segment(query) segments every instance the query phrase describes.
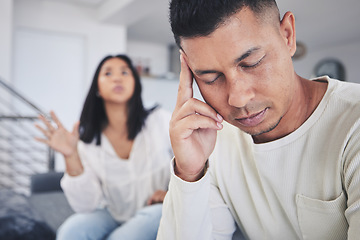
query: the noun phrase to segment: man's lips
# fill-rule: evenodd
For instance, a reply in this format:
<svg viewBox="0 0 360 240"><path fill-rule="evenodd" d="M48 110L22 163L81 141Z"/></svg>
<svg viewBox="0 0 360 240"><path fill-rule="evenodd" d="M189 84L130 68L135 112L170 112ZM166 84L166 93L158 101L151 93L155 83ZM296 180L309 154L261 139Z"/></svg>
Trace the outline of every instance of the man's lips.
<svg viewBox="0 0 360 240"><path fill-rule="evenodd" d="M235 119L237 122L246 127L253 127L259 124L264 120L266 112L267 112L268 108L266 108L260 112L257 113L244 118L239 118Z"/></svg>

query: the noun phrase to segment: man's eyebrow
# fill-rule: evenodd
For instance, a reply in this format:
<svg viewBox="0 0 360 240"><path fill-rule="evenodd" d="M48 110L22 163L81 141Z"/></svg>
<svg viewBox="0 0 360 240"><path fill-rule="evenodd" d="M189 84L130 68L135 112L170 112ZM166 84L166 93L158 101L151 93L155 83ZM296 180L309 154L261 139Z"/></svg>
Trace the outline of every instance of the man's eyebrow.
<svg viewBox="0 0 360 240"><path fill-rule="evenodd" d="M211 74L218 73L218 71L212 70L195 70L194 73L199 76L207 74Z"/></svg>
<svg viewBox="0 0 360 240"><path fill-rule="evenodd" d="M235 59L234 64L235 65L239 63L241 61L245 59L251 55L254 52L260 49L259 47L255 47L251 48L243 54L238 58ZM215 74L220 72L213 70L194 70L194 75L195 73L198 77L199 76L207 74Z"/></svg>
<svg viewBox="0 0 360 240"><path fill-rule="evenodd" d="M236 66L236 64L250 56L252 53L260 49L259 47L255 47L251 48L239 57L240 58L235 59L234 63Z"/></svg>

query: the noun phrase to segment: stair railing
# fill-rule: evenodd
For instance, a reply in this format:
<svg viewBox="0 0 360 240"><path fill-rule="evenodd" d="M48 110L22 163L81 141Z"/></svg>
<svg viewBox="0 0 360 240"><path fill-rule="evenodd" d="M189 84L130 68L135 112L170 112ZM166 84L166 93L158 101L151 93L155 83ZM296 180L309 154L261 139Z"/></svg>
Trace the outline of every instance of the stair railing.
<svg viewBox="0 0 360 240"><path fill-rule="evenodd" d="M12 86L0 78L0 88L3 92L0 95L0 188L11 189L28 195L30 191L30 176L34 174L43 172L54 171L55 167L55 154L53 150L43 144L36 142L33 138L40 133L35 129L34 122L38 119L38 115L42 115L49 119L48 115ZM28 113L23 114L25 111L18 108L22 106L27 108Z"/></svg>

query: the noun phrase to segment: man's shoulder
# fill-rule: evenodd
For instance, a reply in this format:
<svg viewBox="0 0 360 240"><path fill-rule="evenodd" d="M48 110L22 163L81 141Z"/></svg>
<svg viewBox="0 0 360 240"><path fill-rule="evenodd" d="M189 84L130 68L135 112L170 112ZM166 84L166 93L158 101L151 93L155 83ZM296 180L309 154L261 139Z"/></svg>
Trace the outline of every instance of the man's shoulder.
<svg viewBox="0 0 360 240"><path fill-rule="evenodd" d="M331 92L327 106L327 111L334 115L338 117L347 121L357 121L360 117L360 84L348 82L344 82L333 80L337 82L335 82L335 86Z"/></svg>
<svg viewBox="0 0 360 240"><path fill-rule="evenodd" d="M345 102L357 105L360 105L360 83L346 82L334 79L329 79L329 83L331 83L334 87L333 86L332 98L336 98Z"/></svg>
<svg viewBox="0 0 360 240"><path fill-rule="evenodd" d="M360 84L356 83L337 81L339 80L330 79L329 83L331 83L333 87L332 88L328 98L324 105L323 103L324 108L321 112L316 125L317 129L321 129L324 133L329 134L336 134L337 138L348 136L351 136L353 131L357 131L360 127Z"/></svg>

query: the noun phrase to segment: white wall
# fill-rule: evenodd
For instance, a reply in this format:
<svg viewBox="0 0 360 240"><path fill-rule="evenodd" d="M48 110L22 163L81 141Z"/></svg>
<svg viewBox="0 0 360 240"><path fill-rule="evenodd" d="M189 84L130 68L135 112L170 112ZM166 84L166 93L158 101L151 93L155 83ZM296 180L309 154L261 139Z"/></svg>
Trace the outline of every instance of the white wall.
<svg viewBox="0 0 360 240"><path fill-rule="evenodd" d="M85 62L84 38L80 35L68 34L23 28L18 28L14 34L14 45L15 49L13 58L16 63L14 66L13 81L13 86L26 98L44 111L55 110L57 114L61 117L63 123L67 128L72 127L74 122L78 120L86 92L86 84L84 74ZM21 102L17 102L14 106L18 112L31 116L35 114L33 110Z"/></svg>
<svg viewBox="0 0 360 240"><path fill-rule="evenodd" d="M310 48L304 58L294 61L294 65L295 69L300 76L307 78L313 77L314 68L318 62L324 59L329 58L334 58L339 60L343 63L345 67L346 77L346 81L360 83L359 73L360 55L360 41L349 43L340 43L336 46L321 48L311 50Z"/></svg>
<svg viewBox="0 0 360 240"><path fill-rule="evenodd" d="M33 29L76 34L83 36L85 39L86 64L85 73L85 78L90 81L96 67L101 58L108 54L123 53L126 51L126 27L104 24L96 20L96 8L89 8L71 5L65 3L42 0L15 0L14 11L14 28L23 27Z"/></svg>
<svg viewBox="0 0 360 240"><path fill-rule="evenodd" d="M90 85L95 69L100 61L105 55L122 53L126 53L126 26L104 24L98 21L95 8L87 8L83 6L74 6L65 3L42 0L14 0L13 30L8 35L14 36L13 43L15 45L12 54L16 59L11 67L13 83L18 90L45 111L54 110L69 130L75 121L79 119L81 108ZM64 163L61 155L57 153L56 170L64 170Z"/></svg>
<svg viewBox="0 0 360 240"><path fill-rule="evenodd" d="M1 35L0 40L0 78L4 81L8 82L11 78L12 46L12 12L13 7L12 0L2 0L0 3L0 31ZM1 151L0 154L0 168L2 172L0 178L0 182L3 186L8 184L9 180L7 176L12 172L11 166L11 162L6 161L7 159L11 159L11 154L6 151ZM10 132L5 130L2 125L0 129L0 136L3 136L0 140L0 144L2 149L10 149L11 146L10 143L5 140L10 134ZM0 100L3 101L9 102L10 97L0 86ZM0 106L0 113L8 112L8 108L4 107L2 103Z"/></svg>
<svg viewBox="0 0 360 240"><path fill-rule="evenodd" d="M1 35L0 40L0 77L8 82L11 78L12 48L12 29L13 7L13 0L2 0L0 3L0 31Z"/></svg>

